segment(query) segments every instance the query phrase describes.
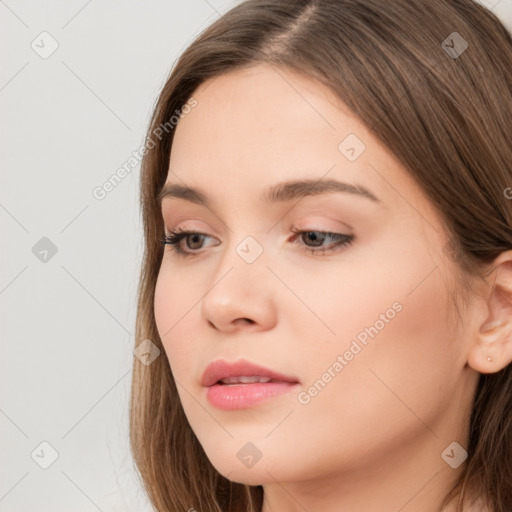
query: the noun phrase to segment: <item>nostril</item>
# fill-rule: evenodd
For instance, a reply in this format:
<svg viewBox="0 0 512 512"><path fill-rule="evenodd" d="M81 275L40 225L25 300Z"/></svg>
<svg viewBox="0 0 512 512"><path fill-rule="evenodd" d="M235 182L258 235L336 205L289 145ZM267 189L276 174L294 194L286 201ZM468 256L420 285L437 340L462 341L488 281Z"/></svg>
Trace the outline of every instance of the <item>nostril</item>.
<svg viewBox="0 0 512 512"><path fill-rule="evenodd" d="M233 321L234 326L235 325L242 324L249 324L251 325L255 323L256 322L251 319L247 318L239 318Z"/></svg>

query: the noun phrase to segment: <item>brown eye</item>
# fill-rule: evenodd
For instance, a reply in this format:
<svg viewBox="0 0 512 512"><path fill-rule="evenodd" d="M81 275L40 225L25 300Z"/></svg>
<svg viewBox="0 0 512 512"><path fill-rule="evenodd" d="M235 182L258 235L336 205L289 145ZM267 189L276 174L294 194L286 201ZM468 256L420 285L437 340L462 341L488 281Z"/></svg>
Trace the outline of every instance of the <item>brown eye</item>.
<svg viewBox="0 0 512 512"><path fill-rule="evenodd" d="M189 240L193 244L198 244L198 242L202 242L201 241L201 237L204 237L204 235L199 233L190 233L184 237L187 242L186 244L188 249L196 250L201 248L199 243L199 246L196 247L192 245L192 247L188 242Z"/></svg>
<svg viewBox="0 0 512 512"><path fill-rule="evenodd" d="M337 233L324 232L318 230L300 231L295 228L291 229L296 235L294 239L303 241L301 245L303 249L315 255L322 255L341 250L354 242L356 236ZM331 239L335 241L327 246L323 246L323 244L326 239Z"/></svg>
<svg viewBox="0 0 512 512"><path fill-rule="evenodd" d="M165 245L170 245L172 250L178 255L185 256L194 255L197 250L201 248L201 244L204 238L212 238L207 235L199 232L182 231L178 230L165 235L161 242ZM184 249L181 242L184 238L186 241L186 248Z"/></svg>
<svg viewBox="0 0 512 512"><path fill-rule="evenodd" d="M306 236L302 238L305 242L307 239L312 240L314 248L315 247L321 246L322 242L324 241L326 237L326 233L317 231L308 231L301 234Z"/></svg>

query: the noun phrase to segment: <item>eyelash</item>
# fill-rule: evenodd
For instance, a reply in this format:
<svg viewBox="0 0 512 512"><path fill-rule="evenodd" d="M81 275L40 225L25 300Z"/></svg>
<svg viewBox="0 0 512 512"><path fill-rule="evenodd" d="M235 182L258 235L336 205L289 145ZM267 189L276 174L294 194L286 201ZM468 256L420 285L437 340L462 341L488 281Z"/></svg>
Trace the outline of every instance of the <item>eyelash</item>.
<svg viewBox="0 0 512 512"><path fill-rule="evenodd" d="M320 233L330 236L338 241L329 247L325 248L315 249L308 247L303 247L303 250L314 255L323 255L327 253L331 253L340 251L349 246L353 243L355 238L354 235L348 235L337 233L326 232L317 230L305 230L301 231L295 228L292 228L292 232L296 234L296 239L300 237L301 234L312 233ZM171 245L170 249L177 255L181 257L187 257L199 254L196 252L183 250L180 245L181 240L190 235L194 234L208 237L209 235L196 231L186 231L178 229L167 234L161 239L161 243L165 245Z"/></svg>

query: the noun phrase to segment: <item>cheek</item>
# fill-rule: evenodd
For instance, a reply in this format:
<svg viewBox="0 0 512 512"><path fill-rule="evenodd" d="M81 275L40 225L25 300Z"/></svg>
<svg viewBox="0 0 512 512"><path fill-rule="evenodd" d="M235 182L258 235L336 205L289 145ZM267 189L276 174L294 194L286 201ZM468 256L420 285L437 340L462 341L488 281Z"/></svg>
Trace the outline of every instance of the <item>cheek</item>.
<svg viewBox="0 0 512 512"><path fill-rule="evenodd" d="M300 446L308 446L300 456L312 460L323 459L325 465L339 466L341 459L354 465L367 463L377 456L387 457L393 449L398 453L403 447L416 442L419 436L432 435L448 407L456 385L455 363L457 355L457 346L448 329L448 316L445 308L446 294L443 283L438 273L434 273L414 289L425 276L417 269L409 275L403 275L401 280L358 276L359 286L354 294L344 294L331 282L333 288L325 288L324 303L325 319L337 334L336 338L324 334L320 344L309 346L307 330L298 340L301 344L300 367L306 369L303 389L308 395L296 408L286 427L272 435L275 446L283 446L291 450L289 438L291 432L303 432L305 440ZM335 362L348 351L352 360L346 361L341 371L336 372ZM387 310L398 301L403 309ZM379 317L387 312L388 323ZM319 440L310 447L309 438ZM362 456L361 447L368 456L369 460ZM329 367L335 376L329 375ZM321 439L330 439L322 444Z"/></svg>
<svg viewBox="0 0 512 512"><path fill-rule="evenodd" d="M397 262L379 261L388 271L384 273L376 267L375 275L361 273L353 278L352 287L347 281L334 283L326 289L323 301L337 336L314 355L309 385L320 379L339 357L346 355L342 370L312 401L320 417L327 408L339 420L349 415L353 424L363 428L379 423L384 433L387 423L390 434L396 426L396 418L402 418L404 428L423 427L408 407L422 417L423 422L434 421L442 409L456 383L457 364L460 348L450 327L449 314L447 307L447 292L439 271L431 272L432 262L423 256L423 261L418 258L414 265L401 265ZM343 286L354 291L348 294L341 291ZM340 404L338 408L329 408L334 403Z"/></svg>
<svg viewBox="0 0 512 512"><path fill-rule="evenodd" d="M195 332L189 323L194 313L192 309L198 300L194 293L194 287L183 286L176 271L169 271L164 264L161 269L156 283L154 300L155 322L174 376L181 381L189 365L189 361L196 361L197 341L191 340L191 333Z"/></svg>
<svg viewBox="0 0 512 512"><path fill-rule="evenodd" d="M413 251L401 254L390 246L389 250L370 251L367 256L358 252L359 260L346 265L351 271L317 268L315 280L311 276L295 283L307 303L330 328L330 334L319 321L311 321L296 339L301 345L301 368L307 368L308 386L318 380L338 360L338 356L347 356L342 370L332 368L336 375L321 393L327 400L345 397L356 411L373 402L372 396L390 395L400 409L403 405L394 393L404 401L421 407L432 402L432 393L454 386L457 362L461 355L455 332L451 329L447 290L440 271L425 250L417 243ZM315 331L320 343L310 344ZM322 283L322 294L317 292ZM437 395L440 402L445 399Z"/></svg>

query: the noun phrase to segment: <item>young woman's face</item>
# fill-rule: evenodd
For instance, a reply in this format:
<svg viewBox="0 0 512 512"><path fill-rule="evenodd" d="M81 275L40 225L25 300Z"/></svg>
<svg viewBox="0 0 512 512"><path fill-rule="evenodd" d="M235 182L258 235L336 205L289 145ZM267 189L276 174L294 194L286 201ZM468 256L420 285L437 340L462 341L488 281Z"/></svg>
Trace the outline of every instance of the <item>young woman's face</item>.
<svg viewBox="0 0 512 512"><path fill-rule="evenodd" d="M252 484L312 481L343 473L347 483L379 475L383 483L398 468L410 467L427 482L437 471L454 472L440 455L453 442L466 443L459 430L474 390L475 372L467 368L464 332L454 326L450 292L454 265L443 248L449 239L435 210L400 163L325 87L301 75L260 65L209 80L193 93L198 105L182 118L175 132L167 184L196 188L207 200L208 205L170 194L161 201L166 233L177 229L202 233L182 238L177 247L189 255L179 254L166 244L156 287L155 317L186 416L212 464L230 480ZM217 360L251 362L292 378L297 383L218 385L210 389L200 383L207 366ZM332 181L349 184L346 191L327 189L311 195L312 185L287 189L264 200L270 188L305 179L316 186ZM258 400L259 395L276 390L280 394Z"/></svg>

